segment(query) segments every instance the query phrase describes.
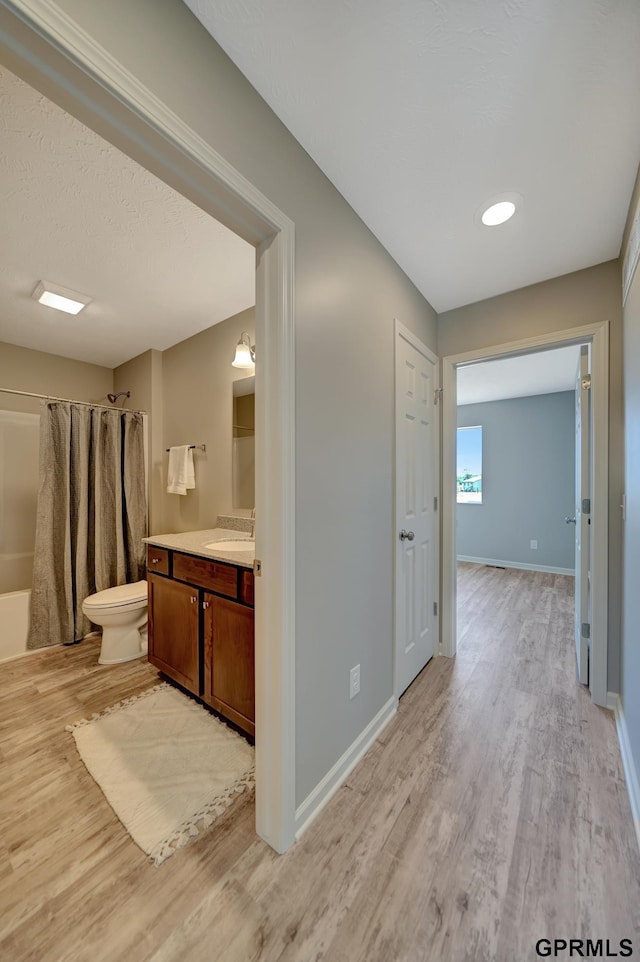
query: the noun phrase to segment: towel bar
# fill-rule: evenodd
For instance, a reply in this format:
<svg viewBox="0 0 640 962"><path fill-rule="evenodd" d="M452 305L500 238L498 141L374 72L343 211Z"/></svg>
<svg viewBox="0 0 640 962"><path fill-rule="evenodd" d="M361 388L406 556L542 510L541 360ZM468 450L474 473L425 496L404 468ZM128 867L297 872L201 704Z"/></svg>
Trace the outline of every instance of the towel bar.
<svg viewBox="0 0 640 962"><path fill-rule="evenodd" d="M189 445L190 450L191 449L196 449L201 450L206 453L206 444L197 445L193 444ZM167 453L170 451L170 448L166 448L168 449L165 449Z"/></svg>

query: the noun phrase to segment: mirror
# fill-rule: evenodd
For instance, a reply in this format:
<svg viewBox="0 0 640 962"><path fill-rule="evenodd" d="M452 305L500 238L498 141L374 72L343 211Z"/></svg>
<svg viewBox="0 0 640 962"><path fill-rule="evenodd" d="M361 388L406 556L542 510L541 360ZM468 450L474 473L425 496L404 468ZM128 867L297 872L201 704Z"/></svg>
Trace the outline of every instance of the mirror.
<svg viewBox="0 0 640 962"><path fill-rule="evenodd" d="M237 379L233 383L232 471L232 508L252 509L255 504L255 376Z"/></svg>

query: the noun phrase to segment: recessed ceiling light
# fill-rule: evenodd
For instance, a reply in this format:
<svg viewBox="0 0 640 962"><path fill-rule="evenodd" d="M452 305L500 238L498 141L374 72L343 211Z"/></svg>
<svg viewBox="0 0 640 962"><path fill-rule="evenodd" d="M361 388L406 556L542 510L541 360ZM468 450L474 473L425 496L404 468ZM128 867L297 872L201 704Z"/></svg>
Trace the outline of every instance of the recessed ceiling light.
<svg viewBox="0 0 640 962"><path fill-rule="evenodd" d="M31 296L40 303L46 306L74 315L78 314L92 299L87 296L74 291L46 281L39 281Z"/></svg>
<svg viewBox="0 0 640 962"><path fill-rule="evenodd" d="M514 215L516 208L515 204L511 201L501 201L493 204L484 210L481 216L482 223L486 226L497 226L507 221Z"/></svg>

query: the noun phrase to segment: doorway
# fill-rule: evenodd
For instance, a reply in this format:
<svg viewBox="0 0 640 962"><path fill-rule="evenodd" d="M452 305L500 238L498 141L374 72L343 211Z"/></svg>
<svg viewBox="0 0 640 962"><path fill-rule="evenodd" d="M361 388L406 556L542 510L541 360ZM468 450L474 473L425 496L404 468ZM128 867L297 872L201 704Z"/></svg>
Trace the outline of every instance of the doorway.
<svg viewBox="0 0 640 962"><path fill-rule="evenodd" d="M256 348L261 360L256 373L257 418L256 425L256 513L259 519L255 551L261 569L256 588L256 832L280 853L293 843L295 832L294 598L295 594L294 518L289 506L294 502L294 425L295 421L293 296L294 274L294 225L287 217L114 60L106 57L67 17L61 24L58 8L48 0L41 0L35 13L31 4L18 2L0 11L0 59L8 68L256 248Z"/></svg>
<svg viewBox="0 0 640 962"><path fill-rule="evenodd" d="M456 585L456 449L457 423L457 381L459 368L479 361L518 356L571 345L589 344L591 351L592 377L591 386L592 442L591 540L593 547L591 562L591 591L590 688L592 699L596 704L607 706L607 635L608 519L608 321L595 325L443 358L443 574L441 654L455 655L457 638Z"/></svg>

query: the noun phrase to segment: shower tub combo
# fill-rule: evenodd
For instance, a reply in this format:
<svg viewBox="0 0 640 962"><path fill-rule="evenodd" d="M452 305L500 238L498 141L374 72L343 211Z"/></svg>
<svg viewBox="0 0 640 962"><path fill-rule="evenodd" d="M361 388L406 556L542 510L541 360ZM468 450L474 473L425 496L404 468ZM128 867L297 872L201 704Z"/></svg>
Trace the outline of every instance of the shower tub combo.
<svg viewBox="0 0 640 962"><path fill-rule="evenodd" d="M27 410L38 400L49 400L83 408L102 409L106 406L91 402L72 402L0 387L1 394L20 396L20 400L9 402L0 411L0 663L35 652L27 648L32 603L42 605L41 582L33 597L34 549L39 486L40 415ZM102 664L114 664L140 655L144 649L146 618L146 582L139 580L136 584L110 588L86 598L83 604L84 617L103 627L103 644L108 643L100 658ZM125 645L123 624L131 628L134 620L137 652L133 655ZM130 391L106 395L112 406L122 397L130 398ZM146 533L146 520L142 519L139 539ZM118 592L126 594L124 602L115 597ZM23 410L10 409L12 403ZM141 475L146 476L146 462ZM147 447L139 440L140 449ZM145 418L142 431L146 431Z"/></svg>
<svg viewBox="0 0 640 962"><path fill-rule="evenodd" d="M0 662L25 654L29 619L38 486L39 415L15 410L0 410Z"/></svg>

